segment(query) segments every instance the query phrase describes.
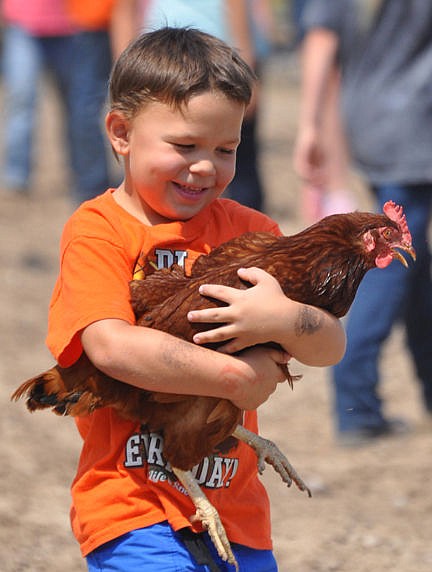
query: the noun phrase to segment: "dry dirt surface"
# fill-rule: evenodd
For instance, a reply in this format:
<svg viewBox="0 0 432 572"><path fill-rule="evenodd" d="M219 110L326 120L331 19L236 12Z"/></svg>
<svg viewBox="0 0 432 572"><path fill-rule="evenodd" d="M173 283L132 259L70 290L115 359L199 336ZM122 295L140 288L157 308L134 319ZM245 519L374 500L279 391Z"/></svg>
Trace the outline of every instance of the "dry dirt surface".
<svg viewBox="0 0 432 572"><path fill-rule="evenodd" d="M402 332L397 330L386 345L382 357L382 392L388 413L405 417L413 424L414 432L403 438L382 440L371 446L356 450L341 449L334 444L331 389L325 370L306 368L294 363L291 370L304 375L292 392L286 384L261 409L261 433L276 441L314 491L312 500L295 489L287 489L269 467L263 478L271 498L275 550L281 572L430 572L432 568L432 497L431 493L432 455L431 423L424 416L419 399L417 383L404 344ZM0 357L0 572L77 572L86 570L68 526L69 486L74 473L81 442L71 420L43 412L30 415L22 403L12 404L8 398L20 382L50 366L53 361L44 346L48 302L56 275L58 242L62 227L71 210L68 194L68 177L62 139L61 114L48 82L41 105L34 184L29 199L13 200L0 199L1 322ZM303 226L298 213L298 184L291 171L290 158L298 102L297 63L283 55L269 61L262 96L261 130L262 148L262 167L268 194L268 210L289 234ZM367 204L368 199L359 186L359 198Z"/></svg>

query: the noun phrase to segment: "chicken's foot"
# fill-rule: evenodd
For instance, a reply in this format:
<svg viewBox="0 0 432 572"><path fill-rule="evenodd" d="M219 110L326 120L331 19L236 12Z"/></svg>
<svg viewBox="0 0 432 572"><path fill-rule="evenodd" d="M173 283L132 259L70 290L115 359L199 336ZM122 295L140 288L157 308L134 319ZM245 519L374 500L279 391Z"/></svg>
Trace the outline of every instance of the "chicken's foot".
<svg viewBox="0 0 432 572"><path fill-rule="evenodd" d="M258 435L248 430L241 425L238 425L232 435L252 447L255 451L258 458L258 470L261 475L264 471L266 462L274 467L277 473L279 473L283 481L290 487L293 481L301 491L306 491L309 497L311 497L311 491L300 477L297 472L285 456L273 442Z"/></svg>
<svg viewBox="0 0 432 572"><path fill-rule="evenodd" d="M203 527L207 530L212 541L221 559L235 566L237 572L238 570L238 564L233 553L223 525L216 509L210 502L202 490L191 472L172 467L172 469L179 481L183 484L196 508L196 513L190 518L191 522L200 521Z"/></svg>

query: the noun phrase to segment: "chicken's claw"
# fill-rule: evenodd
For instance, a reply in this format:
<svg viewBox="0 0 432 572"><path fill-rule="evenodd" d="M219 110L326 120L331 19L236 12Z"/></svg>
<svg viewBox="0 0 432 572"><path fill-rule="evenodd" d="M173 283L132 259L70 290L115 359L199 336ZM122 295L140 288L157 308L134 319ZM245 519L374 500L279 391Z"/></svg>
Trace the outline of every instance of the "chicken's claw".
<svg viewBox="0 0 432 572"><path fill-rule="evenodd" d="M301 478L285 456L273 442L258 435L248 430L239 424L234 431L232 435L250 446L255 450L258 460L258 470L261 475L265 469L266 463L272 465L276 472L280 474L283 481L290 487L293 481L301 491L306 491L310 498L312 495L310 490Z"/></svg>
<svg viewBox="0 0 432 572"><path fill-rule="evenodd" d="M184 486L196 508L196 513L189 519L193 522L200 521L202 525L207 531L221 559L234 566L237 572L239 570L237 561L233 553L223 525L216 509L207 498L190 471L184 471L177 468L173 467L173 471L179 480Z"/></svg>
<svg viewBox="0 0 432 572"><path fill-rule="evenodd" d="M238 566L225 531L217 511L213 505L206 499L202 499L198 504L196 513L190 518L191 522L200 521L203 527L208 533L220 557L225 561L235 566L236 570L238 570Z"/></svg>

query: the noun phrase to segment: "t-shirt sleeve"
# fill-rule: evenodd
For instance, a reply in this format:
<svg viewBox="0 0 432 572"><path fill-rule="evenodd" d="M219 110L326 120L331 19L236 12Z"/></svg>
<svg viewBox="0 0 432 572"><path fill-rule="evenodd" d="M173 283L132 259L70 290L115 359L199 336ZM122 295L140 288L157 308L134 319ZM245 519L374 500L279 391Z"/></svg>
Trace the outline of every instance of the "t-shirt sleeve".
<svg viewBox="0 0 432 572"><path fill-rule="evenodd" d="M240 234L247 232L268 232L280 237L283 234L278 224L271 218L267 215L259 211L254 210L234 201L225 198L225 204L229 206L230 218L232 222L233 236L237 236ZM225 237L223 241L227 240L231 237ZM215 234L219 234L217 230Z"/></svg>
<svg viewBox="0 0 432 572"><path fill-rule="evenodd" d="M302 15L302 26L305 31L308 31L314 28L325 28L333 31L337 33L340 27L340 17L341 11L345 9L341 5L340 0L310 0L307 4Z"/></svg>
<svg viewBox="0 0 432 572"><path fill-rule="evenodd" d="M283 234L278 224L272 219L268 216L262 213L254 213L255 217L250 217L250 222L251 228L247 230L262 232L268 232L277 236L281 236Z"/></svg>
<svg viewBox="0 0 432 572"><path fill-rule="evenodd" d="M103 238L83 236L76 236L65 245L62 253L60 274L54 289L49 312L47 345L59 364L65 367L75 362L83 352L79 334L84 328L95 321L112 318L121 319L134 324L134 316L129 301L129 282L131 278L131 266L123 249L120 245Z"/></svg>

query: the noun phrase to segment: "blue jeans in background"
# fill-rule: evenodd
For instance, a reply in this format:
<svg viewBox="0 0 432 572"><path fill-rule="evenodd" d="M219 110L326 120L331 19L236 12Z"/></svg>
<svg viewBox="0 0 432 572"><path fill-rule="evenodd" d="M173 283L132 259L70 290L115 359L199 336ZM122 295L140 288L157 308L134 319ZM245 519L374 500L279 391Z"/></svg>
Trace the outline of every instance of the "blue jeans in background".
<svg viewBox="0 0 432 572"><path fill-rule="evenodd" d="M233 180L228 188L228 196L239 203L259 211L264 211L265 204L265 200L263 188L259 171L259 155L257 133L257 117L255 115L245 119L242 126L241 137L241 143L237 149L236 168L236 173Z"/></svg>
<svg viewBox="0 0 432 572"><path fill-rule="evenodd" d="M338 432L380 428L386 424L382 409L382 402L378 393L380 351L392 328L400 318L406 328L406 342L413 359L417 375L421 384L425 408L432 413L432 303L431 258L427 235L431 212L432 184L403 186L390 184L374 188L380 210L387 199L403 206L417 255L417 262L410 262L408 270L396 260L386 269L374 269L368 272L360 286L348 316L347 327L347 350L344 358L333 370L335 397L335 409Z"/></svg>
<svg viewBox="0 0 432 572"><path fill-rule="evenodd" d="M29 190L33 161L33 148L37 115L37 100L43 69L49 70L54 77L64 108L67 137L66 137L73 179L72 195L75 202L80 202L104 191L110 185L106 146L102 132L102 114L106 93L111 59L108 32L92 32L61 36L32 36L18 26L7 26L3 34L2 72L5 96L3 121L4 127L4 161L2 184L10 190L25 191ZM42 88L42 97L46 94Z"/></svg>
<svg viewBox="0 0 432 572"><path fill-rule="evenodd" d="M3 114L4 136L4 163L2 184L13 190L28 190L32 166L32 149L35 131L37 95L39 81L46 57L51 61L52 56L52 67L57 67L57 61L70 63L59 67L60 74L58 78L58 83L62 97L66 96L67 88L65 75L70 68L71 56L70 36L66 36L51 38L46 42L30 35L21 28L14 26L5 27L3 35L2 71L5 96Z"/></svg>
<svg viewBox="0 0 432 572"><path fill-rule="evenodd" d="M112 60L109 35L106 30L79 32L73 36L73 74L71 80L69 99L69 134L71 145L71 165L75 180L73 191L73 197L77 203L90 199L117 183L111 180L107 155L109 151L104 125L105 105L107 94L108 82Z"/></svg>

